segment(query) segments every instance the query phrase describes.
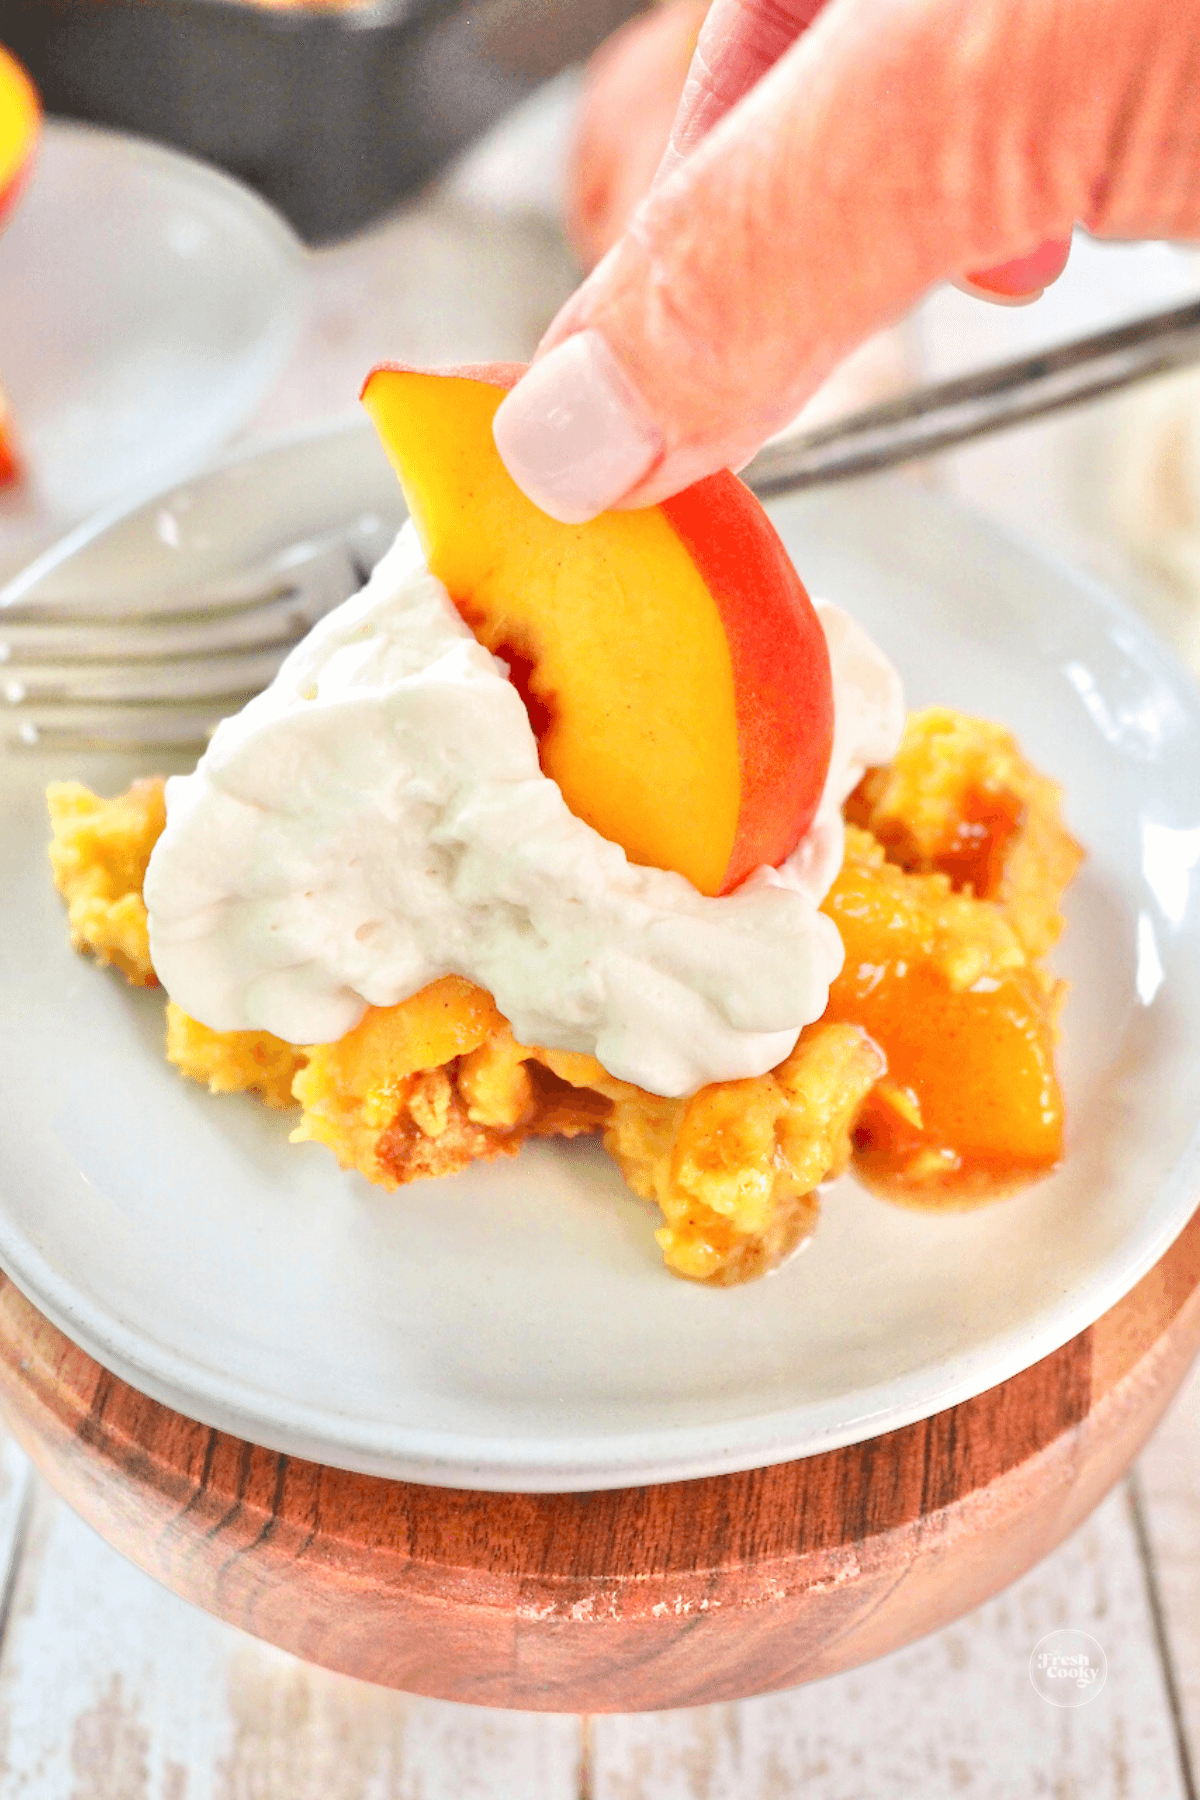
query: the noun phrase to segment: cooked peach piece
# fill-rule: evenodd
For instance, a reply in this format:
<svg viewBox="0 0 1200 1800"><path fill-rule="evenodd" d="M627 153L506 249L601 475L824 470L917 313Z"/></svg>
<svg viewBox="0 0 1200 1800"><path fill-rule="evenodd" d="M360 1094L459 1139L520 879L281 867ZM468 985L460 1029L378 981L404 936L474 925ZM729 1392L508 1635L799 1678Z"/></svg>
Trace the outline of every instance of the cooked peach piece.
<svg viewBox="0 0 1200 1800"><path fill-rule="evenodd" d="M1063 1104L1054 1069L1058 992L1030 965L1018 937L997 905L953 892L947 875L913 875L886 863L881 845L850 826L845 864L823 907L838 925L846 950L844 969L833 985L825 1017L861 1025L887 1057L887 1076L864 1109L855 1133L857 1166L869 1180L884 1181L901 1197L989 1196L1055 1166L1063 1152Z"/></svg>

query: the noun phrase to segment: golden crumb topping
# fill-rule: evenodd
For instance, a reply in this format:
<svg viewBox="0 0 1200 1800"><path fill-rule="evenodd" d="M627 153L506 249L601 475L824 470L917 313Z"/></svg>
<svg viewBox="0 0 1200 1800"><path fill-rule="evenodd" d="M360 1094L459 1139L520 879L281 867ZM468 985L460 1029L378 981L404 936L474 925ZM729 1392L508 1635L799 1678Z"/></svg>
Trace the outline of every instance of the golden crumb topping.
<svg viewBox="0 0 1200 1800"><path fill-rule="evenodd" d="M658 1203L666 1222L656 1235L668 1266L684 1276L727 1284L748 1279L771 1267L815 1227L817 1211L814 1189L844 1171L851 1158L851 1131L863 1100L884 1069L884 1059L865 1034L853 1026L819 1023L805 1029L791 1055L772 1072L754 1079L711 1084L685 1100L665 1100L630 1088L617 1099L604 1141L634 1191Z"/></svg>
<svg viewBox="0 0 1200 1800"><path fill-rule="evenodd" d="M1010 732L998 725L943 708L930 708L909 716L900 747L891 765L869 772L847 806L846 817L872 834L901 868L918 874L939 871L949 876L955 888L998 903L1031 959L1045 955L1062 931L1060 898L1082 859L1082 851L1062 826L1060 787L1025 760Z"/></svg>
<svg viewBox="0 0 1200 1800"><path fill-rule="evenodd" d="M67 902L72 947L120 969L133 984L149 986L157 985L150 957L142 886L151 851L165 824L164 783L160 777L136 781L126 793L105 801L78 782L55 782L47 788L47 801L53 833L49 854L56 886Z"/></svg>
<svg viewBox="0 0 1200 1800"><path fill-rule="evenodd" d="M168 1002L166 1010L166 1053L169 1061L189 1078L206 1085L212 1094L251 1092L274 1110L294 1109L293 1080L306 1061L304 1052L263 1031L216 1032L194 1020L173 1002Z"/></svg>

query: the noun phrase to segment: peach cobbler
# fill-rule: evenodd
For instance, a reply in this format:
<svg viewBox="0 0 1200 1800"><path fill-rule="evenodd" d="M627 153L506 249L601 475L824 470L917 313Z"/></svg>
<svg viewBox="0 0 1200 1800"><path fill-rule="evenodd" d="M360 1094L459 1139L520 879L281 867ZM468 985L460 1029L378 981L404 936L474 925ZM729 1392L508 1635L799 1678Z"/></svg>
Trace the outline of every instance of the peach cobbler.
<svg viewBox="0 0 1200 1800"><path fill-rule="evenodd" d="M50 788L51 859L76 948L167 994L166 1052L173 1065L215 1093L245 1092L300 1115L292 1138L328 1146L343 1166L388 1189L518 1151L526 1138L598 1134L632 1190L658 1206L665 1263L681 1276L727 1285L765 1273L813 1230L820 1186L852 1165L872 1188L912 1205L972 1205L1049 1171L1063 1155L1063 1107L1053 1061L1062 988L1045 966L1080 852L1062 823L1057 785L1031 767L1004 728L940 708L905 716L898 675L863 630L835 607L811 603L761 507L731 474L712 477L661 505L566 527L537 511L508 478L490 434L497 402L519 370L375 371L364 397L401 477L412 520L363 590L320 622L244 712L221 724L193 776L141 782L111 801L69 782Z"/></svg>
<svg viewBox="0 0 1200 1800"><path fill-rule="evenodd" d="M183 1074L219 1093L250 1092L274 1108L300 1107L294 1138L327 1144L343 1164L385 1188L462 1169L475 1159L514 1154L527 1137L598 1133L632 1187L664 1214L658 1236L668 1266L684 1275L728 1284L768 1270L815 1226L818 1187L852 1164L873 1185L915 1204L952 1204L988 1196L1052 1168L1062 1155L1063 1111L1052 1062L1062 988L1041 962L1060 930L1059 900L1080 855L1061 823L1056 786L1032 770L1002 728L942 710L912 715L894 763L867 775L847 805L847 856L824 905L846 937L846 966L833 984L826 1016L803 1030L793 1052L763 1077L710 1084L688 1098L666 1099L610 1077L592 1057L518 1045L488 995L460 978L446 977L393 1008L372 1009L339 1041L301 1051L263 1032L215 1033L167 1003L167 1055ZM140 884L163 819L162 782L145 780L105 802L74 783L50 789L55 880L68 903L72 943L142 985L154 985Z"/></svg>

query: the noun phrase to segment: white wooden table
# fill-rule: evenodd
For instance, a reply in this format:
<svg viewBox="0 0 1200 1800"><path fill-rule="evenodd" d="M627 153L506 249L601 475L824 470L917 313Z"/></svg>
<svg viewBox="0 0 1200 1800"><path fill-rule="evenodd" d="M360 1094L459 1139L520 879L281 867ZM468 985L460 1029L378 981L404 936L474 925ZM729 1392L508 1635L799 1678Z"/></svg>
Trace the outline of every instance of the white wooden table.
<svg viewBox="0 0 1200 1800"><path fill-rule="evenodd" d="M386 1693L308 1666L198 1612L131 1568L56 1501L10 1442L0 1441L0 1800L585 1800L1010 1800L1196 1800L1200 1745L1200 1375L1194 1375L1132 1473L1068 1543L1012 1588L947 1630L870 1667L802 1690L726 1706L621 1717L504 1714ZM552 220L565 99L533 112L475 158L450 187L353 242L314 258L314 301L308 332L287 373L251 428L254 435L352 408L365 368L384 357L426 362L526 355L575 275ZM1145 598L1153 596L1096 519L1082 524L1073 427L1043 425L944 463L935 478L1047 543L1093 563ZM1082 1707L1055 1708L1034 1691L1027 1665L1040 1638L1064 1626L1088 1631L1103 1647L1109 1667L1103 1691ZM863 364L867 384L905 355L938 371L977 354L956 298L932 319Z"/></svg>

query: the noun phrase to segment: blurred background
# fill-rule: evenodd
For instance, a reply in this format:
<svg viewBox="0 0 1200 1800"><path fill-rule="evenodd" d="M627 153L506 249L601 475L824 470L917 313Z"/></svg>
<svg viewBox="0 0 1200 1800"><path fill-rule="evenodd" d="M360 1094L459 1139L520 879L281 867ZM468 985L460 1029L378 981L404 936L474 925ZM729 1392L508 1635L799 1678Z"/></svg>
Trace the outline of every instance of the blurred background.
<svg viewBox="0 0 1200 1800"><path fill-rule="evenodd" d="M612 240L652 178L707 1L675 0L646 8L634 0L333 0L307 5L255 0L12 0L0 13L0 37L30 71L48 115L0 239L0 380L8 406L0 481L0 580L84 517L198 466L223 446L352 411L365 370L382 358L426 363L529 356L560 302ZM1051 551L1092 569L1133 599L1194 664L1200 660L1200 376L1186 373L933 460L908 476L941 486ZM1200 255L1183 247L1100 245L1080 235L1066 275L1034 306L997 309L949 289L932 293L907 321L857 351L805 410L804 423L826 420L919 381L960 373L1200 294Z"/></svg>

